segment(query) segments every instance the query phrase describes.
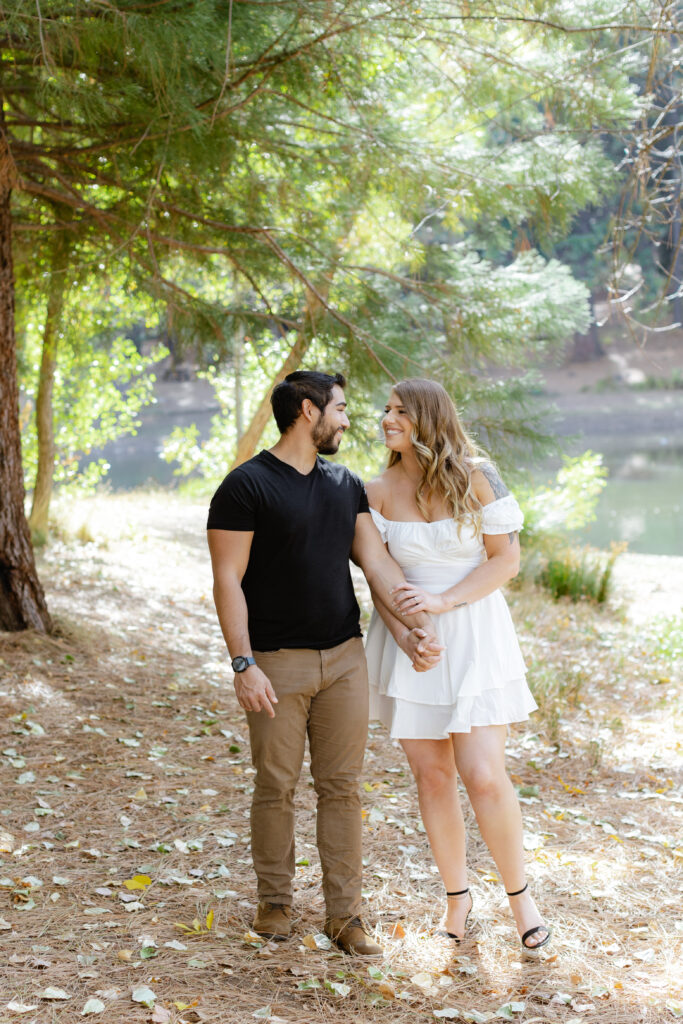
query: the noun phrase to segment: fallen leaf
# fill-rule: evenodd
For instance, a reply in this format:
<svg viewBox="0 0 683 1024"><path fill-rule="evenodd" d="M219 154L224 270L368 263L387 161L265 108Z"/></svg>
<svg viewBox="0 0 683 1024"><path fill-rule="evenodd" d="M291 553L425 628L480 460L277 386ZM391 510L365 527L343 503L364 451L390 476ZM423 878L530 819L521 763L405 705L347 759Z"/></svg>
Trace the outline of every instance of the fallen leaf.
<svg viewBox="0 0 683 1024"><path fill-rule="evenodd" d="M171 1011L157 1004L150 1019L151 1024L167 1024L171 1017Z"/></svg>
<svg viewBox="0 0 683 1024"><path fill-rule="evenodd" d="M325 980L325 986L327 989L344 998L349 995L351 988L348 984L340 982L336 982Z"/></svg>
<svg viewBox="0 0 683 1024"><path fill-rule="evenodd" d="M123 885L129 890L145 890L148 886L152 884L152 879L147 875L139 874L130 879L124 880Z"/></svg>
<svg viewBox="0 0 683 1024"><path fill-rule="evenodd" d="M420 972L411 978L410 979L411 983L423 990L431 989L433 985L433 980L432 975L426 972Z"/></svg>
<svg viewBox="0 0 683 1024"><path fill-rule="evenodd" d="M0 829L0 853L12 853L14 847L15 837L10 833Z"/></svg>
<svg viewBox="0 0 683 1024"><path fill-rule="evenodd" d="M38 1004L24 1004L17 1000L13 1000L9 1003L8 1003L6 1008L12 1012L20 1014L30 1012L38 1008Z"/></svg>
<svg viewBox="0 0 683 1024"><path fill-rule="evenodd" d="M111 987L106 989L96 990L96 995L100 996L105 1000L114 1000L118 999L121 994L121 989L115 987Z"/></svg>
<svg viewBox="0 0 683 1024"><path fill-rule="evenodd" d="M405 930L400 922L395 922L392 928L389 933L390 938L395 939L405 938Z"/></svg>
<svg viewBox="0 0 683 1024"><path fill-rule="evenodd" d="M85 1004L81 1012L81 1016L104 1012L105 1008L105 1004L102 1000L95 998L90 998Z"/></svg>
<svg viewBox="0 0 683 1024"><path fill-rule="evenodd" d="M318 933L314 934L308 934L303 938L302 942L305 947L311 949L320 949L327 950L332 948L332 943L328 936L322 933Z"/></svg>
<svg viewBox="0 0 683 1024"><path fill-rule="evenodd" d="M509 1002L500 1007L497 1012L497 1016L500 1016L506 1019L513 1019L514 1014L523 1012L525 1008L525 1002Z"/></svg>
<svg viewBox="0 0 683 1024"><path fill-rule="evenodd" d="M136 1002L141 1003L151 1009L153 1009L156 1000L156 996L148 986L143 985L134 989L131 995L131 999Z"/></svg>
<svg viewBox="0 0 683 1024"><path fill-rule="evenodd" d="M37 994L38 998L45 1000L67 1000L71 998L63 989L50 986Z"/></svg>
<svg viewBox="0 0 683 1024"><path fill-rule="evenodd" d="M184 944L176 940L170 941L164 943L164 947L180 951L185 951L189 948Z"/></svg>

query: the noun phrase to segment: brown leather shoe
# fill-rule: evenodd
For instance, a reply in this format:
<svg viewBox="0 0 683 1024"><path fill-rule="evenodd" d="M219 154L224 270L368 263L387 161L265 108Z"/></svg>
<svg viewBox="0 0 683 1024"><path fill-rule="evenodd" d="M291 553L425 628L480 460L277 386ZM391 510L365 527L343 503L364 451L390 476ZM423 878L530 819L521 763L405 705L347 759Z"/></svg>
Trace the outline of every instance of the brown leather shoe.
<svg viewBox="0 0 683 1024"><path fill-rule="evenodd" d="M254 931L258 934L274 941L285 941L291 933L291 907L287 905L265 901L259 901L253 924Z"/></svg>
<svg viewBox="0 0 683 1024"><path fill-rule="evenodd" d="M350 918L329 918L325 925L325 934L341 949L345 952L353 955L370 956L379 956L383 954L383 949L371 939L361 919L357 916Z"/></svg>

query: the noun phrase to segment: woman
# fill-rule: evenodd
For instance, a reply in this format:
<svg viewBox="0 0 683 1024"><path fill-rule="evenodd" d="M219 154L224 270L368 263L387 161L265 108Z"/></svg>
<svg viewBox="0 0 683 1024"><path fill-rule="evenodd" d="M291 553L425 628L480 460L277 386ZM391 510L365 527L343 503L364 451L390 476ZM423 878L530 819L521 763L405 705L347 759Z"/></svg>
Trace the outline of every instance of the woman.
<svg viewBox="0 0 683 1024"><path fill-rule="evenodd" d="M382 423L389 454L388 469L367 486L372 515L393 557L401 566L408 582L395 590L395 608L405 613L423 611L431 613L443 652L438 664L423 657L411 665L408 631L378 599L366 645L371 684L371 712L400 740L416 779L422 818L448 898L444 924L450 938L463 938L472 902L467 883L466 834L456 781L459 773L470 798L481 832L498 867L524 948L533 951L550 941L550 929L544 925L526 884L520 808L503 760L507 723L525 720L536 705L525 681L525 667L508 609L499 588L518 572L522 512L491 464L479 457L475 446L462 429L454 404L441 384L416 378L398 383L391 392Z"/></svg>

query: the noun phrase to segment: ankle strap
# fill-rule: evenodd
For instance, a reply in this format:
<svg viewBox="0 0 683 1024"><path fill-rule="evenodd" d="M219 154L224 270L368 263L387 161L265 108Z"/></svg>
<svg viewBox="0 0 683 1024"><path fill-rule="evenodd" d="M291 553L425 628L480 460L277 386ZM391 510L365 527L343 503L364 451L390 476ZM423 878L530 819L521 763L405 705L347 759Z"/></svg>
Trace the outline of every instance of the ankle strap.
<svg viewBox="0 0 683 1024"><path fill-rule="evenodd" d="M519 890L515 892L506 892L506 895L510 897L522 894L524 892L528 889L528 882L527 882L524 887Z"/></svg>
<svg viewBox="0 0 683 1024"><path fill-rule="evenodd" d="M447 897L452 896L458 896L463 895L469 892L469 888L456 892L446 892Z"/></svg>

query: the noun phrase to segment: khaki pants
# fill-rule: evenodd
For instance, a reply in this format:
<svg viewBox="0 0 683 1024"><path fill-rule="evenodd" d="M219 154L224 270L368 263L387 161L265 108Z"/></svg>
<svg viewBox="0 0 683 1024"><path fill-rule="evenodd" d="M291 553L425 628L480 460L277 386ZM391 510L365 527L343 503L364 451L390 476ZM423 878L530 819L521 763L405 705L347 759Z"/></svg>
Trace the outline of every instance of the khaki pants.
<svg viewBox="0 0 683 1024"><path fill-rule="evenodd" d="M251 815L252 852L260 900L291 905L295 862L294 835L294 795L303 760L307 734L310 747L312 775L317 796L317 842L322 866L324 898L328 917L356 916L360 911L362 864L361 833L362 820L358 786L367 735L368 713L367 667L361 638L353 638L329 650L283 649L271 652L253 652L257 663L269 678L278 698L273 720L264 712L247 712L253 763L256 773Z"/></svg>

